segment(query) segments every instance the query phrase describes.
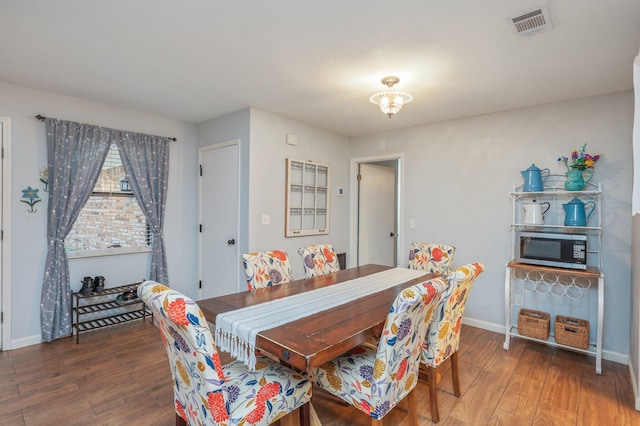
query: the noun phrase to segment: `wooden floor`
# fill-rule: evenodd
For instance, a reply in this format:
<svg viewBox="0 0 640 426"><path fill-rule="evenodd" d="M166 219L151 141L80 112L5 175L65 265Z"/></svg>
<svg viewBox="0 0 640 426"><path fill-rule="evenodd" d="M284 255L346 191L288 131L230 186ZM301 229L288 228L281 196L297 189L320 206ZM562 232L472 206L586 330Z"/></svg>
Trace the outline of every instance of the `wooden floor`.
<svg viewBox="0 0 640 426"><path fill-rule="evenodd" d="M172 388L168 363L159 333L150 323L137 322L81 335L80 345L70 338L0 353L0 425L174 425ZM627 366L603 360L603 375L595 375L595 358L516 339L508 352L502 349L503 335L463 325L460 359L462 398L453 397L450 372L444 367L439 389L441 425L640 425L640 413L633 410L633 394ZM349 406L342 405L322 391L316 391L312 400L321 422L326 425L369 425L368 417ZM428 389L421 381L417 387L419 424L431 424ZM384 419L390 425L408 424L405 407L401 404Z"/></svg>

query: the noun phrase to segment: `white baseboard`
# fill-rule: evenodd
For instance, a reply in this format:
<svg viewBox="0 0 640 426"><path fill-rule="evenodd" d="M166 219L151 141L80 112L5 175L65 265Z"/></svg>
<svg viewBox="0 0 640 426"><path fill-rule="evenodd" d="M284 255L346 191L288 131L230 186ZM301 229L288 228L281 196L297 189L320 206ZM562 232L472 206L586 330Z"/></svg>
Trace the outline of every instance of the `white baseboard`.
<svg viewBox="0 0 640 426"><path fill-rule="evenodd" d="M11 345L12 345L11 349L16 349L24 347L42 343L42 340L41 335L37 334L39 335L35 335L14 340L12 340Z"/></svg>
<svg viewBox="0 0 640 426"><path fill-rule="evenodd" d="M502 334L505 334L505 326L487 322L465 317L463 320L463 324ZM615 352L603 350L602 353L602 358L607 360L626 365L630 365L630 360L628 354L622 354Z"/></svg>

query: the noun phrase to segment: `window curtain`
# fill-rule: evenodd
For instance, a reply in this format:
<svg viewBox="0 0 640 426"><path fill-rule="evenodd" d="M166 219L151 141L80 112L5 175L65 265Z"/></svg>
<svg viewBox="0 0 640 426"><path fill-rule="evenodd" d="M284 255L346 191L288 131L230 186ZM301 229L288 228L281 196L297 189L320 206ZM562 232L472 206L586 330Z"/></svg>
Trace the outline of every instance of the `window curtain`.
<svg viewBox="0 0 640 426"><path fill-rule="evenodd" d="M152 253L150 279L168 285L168 277L166 255L163 232L164 219L168 180L169 156L169 138L122 131L117 131L116 144L119 150L125 172L130 183L132 192L140 205L152 232Z"/></svg>
<svg viewBox="0 0 640 426"><path fill-rule="evenodd" d="M45 267L41 300L41 321L42 341L49 342L60 337L68 336L71 332L70 290L68 262L64 244L64 240L70 231L80 212L90 196L96 183L110 146L113 130L90 125L48 118L45 121L47 137L49 188L47 233L48 251Z"/></svg>

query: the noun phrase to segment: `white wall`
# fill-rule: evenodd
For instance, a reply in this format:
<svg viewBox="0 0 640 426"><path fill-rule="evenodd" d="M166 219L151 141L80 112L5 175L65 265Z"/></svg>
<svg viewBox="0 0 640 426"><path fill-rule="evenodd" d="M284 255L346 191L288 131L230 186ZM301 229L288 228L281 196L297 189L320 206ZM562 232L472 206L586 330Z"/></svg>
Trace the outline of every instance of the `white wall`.
<svg viewBox="0 0 640 426"><path fill-rule="evenodd" d="M405 223L400 231L405 233L405 244L415 241L440 242L457 246L455 265L476 261L485 262L486 271L478 280L469 299L465 317L493 329L504 328L504 311L503 307L505 267L510 255L509 223L510 209L509 193L522 179L520 172L534 163L541 168L548 168L559 175L563 170L557 159L585 143L590 153L600 153L604 156L595 168L594 181L601 181L604 193L602 205L603 219L603 267L606 280L603 347L608 357L629 354L629 335L631 283L631 141L633 110L633 93L629 91L620 93L410 128L397 131L354 138L351 143L351 156L358 157L388 153L405 153ZM408 229L409 219L416 219L416 229ZM380 149L380 141L385 141L385 150Z"/></svg>
<svg viewBox="0 0 640 426"><path fill-rule="evenodd" d="M263 251L276 249L285 250L290 258L295 279L304 278L304 272L301 259L297 252L298 248L311 244L332 243L338 253L348 251L348 218L349 196L337 197L337 187L349 188L349 140L345 137L292 120L252 108L251 113L250 176L249 217L249 251ZM330 234L326 235L284 238L286 157L305 161L309 160L330 166L330 210ZM287 145L284 140L289 132L298 136L298 146ZM262 214L271 215L271 225L261 225Z"/></svg>
<svg viewBox="0 0 640 426"><path fill-rule="evenodd" d="M12 259L11 300L12 348L40 342L40 302L42 279L46 254L46 238L47 192L39 191L43 201L36 205L38 213L27 213L27 205L20 202L22 190L28 186L41 188L38 171L47 164L45 125L33 117L38 114L68 120L88 123L114 128L178 138L171 146L168 197L165 221L165 234L170 282L173 287L193 297L197 294L196 269L197 237L196 230L197 148L197 128L192 124L29 88L0 82L0 116L10 117L12 121L12 230L11 251ZM79 289L82 275L104 275L108 286L114 286L148 277L148 255L127 255L70 261L71 287L75 290Z"/></svg>

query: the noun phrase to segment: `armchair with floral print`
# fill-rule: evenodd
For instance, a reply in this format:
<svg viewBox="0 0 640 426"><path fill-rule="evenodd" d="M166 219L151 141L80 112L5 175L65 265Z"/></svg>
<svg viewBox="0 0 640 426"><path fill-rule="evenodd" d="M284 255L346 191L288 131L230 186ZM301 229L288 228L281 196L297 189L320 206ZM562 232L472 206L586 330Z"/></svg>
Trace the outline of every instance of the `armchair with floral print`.
<svg viewBox="0 0 640 426"><path fill-rule="evenodd" d="M473 263L456 268L447 275L448 287L442 294L436 306L434 315L428 327L426 338L422 347L421 372L427 375L429 383L432 420L438 423L439 415L437 397L436 368L451 357L452 376L454 387L454 394L459 397L461 393L458 370L458 353L462 318L467 300L472 286L478 275L484 271L484 265L480 263Z"/></svg>
<svg viewBox="0 0 640 426"><path fill-rule="evenodd" d="M293 273L287 253L279 250L264 252L257 252L241 255L241 259L244 269L248 288L251 292L256 289L289 282L293 280Z"/></svg>
<svg viewBox="0 0 640 426"><path fill-rule="evenodd" d="M419 242L415 242L411 244L409 256L409 269L422 270L433 273L444 274L448 274L453 266L453 259L456 248L452 246L438 244Z"/></svg>
<svg viewBox="0 0 640 426"><path fill-rule="evenodd" d="M196 303L180 293L154 281L146 281L139 286L138 294L153 313L158 325L169 360L173 378L176 419L176 424L203 425L267 425L301 407L306 411L300 415L307 416L311 394L311 384L306 376L295 372L267 358L259 357L254 372L250 372L242 362L235 361L223 366L206 319Z"/></svg>
<svg viewBox="0 0 640 426"><path fill-rule="evenodd" d="M299 254L301 255L305 272L307 278L313 277L320 275L336 272L340 270L339 262L333 246L329 244L324 244L320 245L312 245L299 249Z"/></svg>
<svg viewBox="0 0 640 426"><path fill-rule="evenodd" d="M417 425L416 399L413 390L417 383L421 349L427 327L430 322L438 295L443 292L447 285L445 278L439 277L426 282L409 287L397 296L388 314L377 348L359 346L312 371L310 376L317 386L344 400L370 416L373 424L379 424L385 415L407 396L413 423Z"/></svg>

